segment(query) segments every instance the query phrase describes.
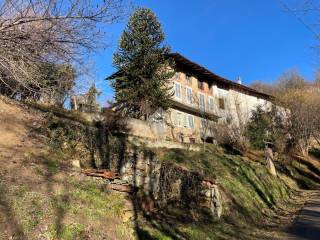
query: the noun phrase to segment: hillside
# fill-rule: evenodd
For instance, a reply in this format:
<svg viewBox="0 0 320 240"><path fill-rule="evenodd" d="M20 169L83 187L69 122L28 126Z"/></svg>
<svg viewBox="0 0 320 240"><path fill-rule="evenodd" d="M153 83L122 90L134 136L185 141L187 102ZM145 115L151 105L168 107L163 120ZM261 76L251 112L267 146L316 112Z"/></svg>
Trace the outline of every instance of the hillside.
<svg viewBox="0 0 320 240"><path fill-rule="evenodd" d="M129 224L123 222L121 218L126 201L122 195L105 192L101 181L95 180L84 176L72 170L71 164L63 153L50 149L47 145L47 138L42 127L45 121L44 114L21 105L0 99L0 191L1 195L0 202L0 239L71 239L133 239L133 231Z"/></svg>
<svg viewBox="0 0 320 240"><path fill-rule="evenodd" d="M180 149L148 149L160 162L174 165L187 171L198 172L218 185L222 196L223 213L220 219L214 218L200 208L190 208L173 202L160 209L147 212L134 209L134 217L126 214L128 209L132 209L133 197L106 189L105 180L85 176L72 163L75 157L48 144L49 140L46 125L48 114L1 97L0 102L0 215L0 239L142 239L283 239L287 238L286 229L293 221L296 212L314 192L306 189L316 189L320 182L319 165L315 152L309 159L298 157L277 162L278 177L270 176L264 167L262 152L249 151L245 156L231 154L221 148L213 146L208 147L206 152L196 152Z"/></svg>

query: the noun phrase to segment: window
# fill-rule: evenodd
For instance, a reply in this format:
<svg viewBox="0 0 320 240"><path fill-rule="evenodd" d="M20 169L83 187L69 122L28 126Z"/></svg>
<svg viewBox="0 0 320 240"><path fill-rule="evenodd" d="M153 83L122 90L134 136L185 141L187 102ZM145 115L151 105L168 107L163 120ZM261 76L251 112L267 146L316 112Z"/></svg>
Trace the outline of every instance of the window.
<svg viewBox="0 0 320 240"><path fill-rule="evenodd" d="M179 83L175 83L175 97L181 99L181 84Z"/></svg>
<svg viewBox="0 0 320 240"><path fill-rule="evenodd" d="M201 129L205 129L207 125L207 123L206 119L204 119L202 118L200 123L200 127Z"/></svg>
<svg viewBox="0 0 320 240"><path fill-rule="evenodd" d="M192 115L188 115L188 124L189 128L193 129L194 127L194 119Z"/></svg>
<svg viewBox="0 0 320 240"><path fill-rule="evenodd" d="M204 90L204 82L203 82L199 80L198 81L198 88L202 90Z"/></svg>
<svg viewBox="0 0 320 240"><path fill-rule="evenodd" d="M200 110L205 110L205 98L204 94L199 93L199 106Z"/></svg>
<svg viewBox="0 0 320 240"><path fill-rule="evenodd" d="M186 100L188 104L192 104L192 89L188 87L186 89Z"/></svg>
<svg viewBox="0 0 320 240"><path fill-rule="evenodd" d="M186 74L186 84L190 86L191 84L192 86L192 79L190 75L188 74Z"/></svg>
<svg viewBox="0 0 320 240"><path fill-rule="evenodd" d="M183 114L183 118L184 122L183 120L183 126L187 128L188 126L188 115L187 114Z"/></svg>
<svg viewBox="0 0 320 240"><path fill-rule="evenodd" d="M176 112L176 118L175 125L180 127L183 126L183 122L181 121L183 121L182 117L183 117L181 112Z"/></svg>
<svg viewBox="0 0 320 240"><path fill-rule="evenodd" d="M218 99L219 103L219 108L224 110L225 108L225 99L224 98L220 98Z"/></svg>
<svg viewBox="0 0 320 240"><path fill-rule="evenodd" d="M211 111L215 110L214 109L214 104L213 97L209 96L209 100L208 103L210 112Z"/></svg>

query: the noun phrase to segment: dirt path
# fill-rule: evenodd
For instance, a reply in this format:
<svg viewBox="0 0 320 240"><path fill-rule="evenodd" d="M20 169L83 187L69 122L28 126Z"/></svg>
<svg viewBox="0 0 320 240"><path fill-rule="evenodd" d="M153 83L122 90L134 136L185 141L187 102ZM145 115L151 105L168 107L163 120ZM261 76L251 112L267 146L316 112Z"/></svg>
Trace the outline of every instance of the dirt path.
<svg viewBox="0 0 320 240"><path fill-rule="evenodd" d="M318 191L314 193L310 199L301 210L298 215L292 226L288 229L289 235L290 236L286 239L299 240L319 240L320 238L320 191Z"/></svg>

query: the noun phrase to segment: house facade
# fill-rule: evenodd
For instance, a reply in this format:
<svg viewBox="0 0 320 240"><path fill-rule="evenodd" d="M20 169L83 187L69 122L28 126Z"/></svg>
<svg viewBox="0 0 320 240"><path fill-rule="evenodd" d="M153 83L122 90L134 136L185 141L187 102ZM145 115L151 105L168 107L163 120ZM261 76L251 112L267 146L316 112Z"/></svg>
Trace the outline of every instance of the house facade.
<svg viewBox="0 0 320 240"><path fill-rule="evenodd" d="M174 59L175 65L175 75L172 79L171 83L173 91L172 106L165 114L165 134L167 139L173 139L182 142L199 142L204 139L209 142L213 141L214 137L211 132L209 126L215 123L236 124L236 125L245 124L250 118L252 110L256 109L259 105L265 109L271 106L272 96L255 90L246 86L242 85L240 81L236 82L231 81L217 75L196 63L177 53L169 55Z"/></svg>

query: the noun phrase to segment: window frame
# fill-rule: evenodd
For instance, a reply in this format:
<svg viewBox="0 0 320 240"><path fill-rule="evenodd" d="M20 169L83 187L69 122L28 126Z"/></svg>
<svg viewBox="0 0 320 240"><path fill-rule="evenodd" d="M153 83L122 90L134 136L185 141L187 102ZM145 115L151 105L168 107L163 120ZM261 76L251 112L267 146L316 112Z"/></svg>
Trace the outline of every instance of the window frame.
<svg viewBox="0 0 320 240"><path fill-rule="evenodd" d="M207 122L206 124L206 122L207 120L203 118L201 118L200 121L200 129L205 129L206 127ZM204 125L203 123L204 121Z"/></svg>
<svg viewBox="0 0 320 240"><path fill-rule="evenodd" d="M177 82L174 82L174 97L177 99L182 100L182 88L181 83ZM177 93L176 89L177 90L176 86L178 85L179 87L179 96L180 94L179 98L176 93Z"/></svg>
<svg viewBox="0 0 320 240"><path fill-rule="evenodd" d="M183 117L183 113L179 111L176 111L175 118L175 125L178 127L182 127L184 126L183 121L184 123Z"/></svg>
<svg viewBox="0 0 320 240"><path fill-rule="evenodd" d="M218 105L220 110L226 110L226 101L224 97L219 97L218 100Z"/></svg>
<svg viewBox="0 0 320 240"><path fill-rule="evenodd" d="M214 98L212 96L208 96L208 108L210 111L214 111Z"/></svg>
<svg viewBox="0 0 320 240"><path fill-rule="evenodd" d="M198 89L203 90L204 90L204 81L198 80Z"/></svg>
<svg viewBox="0 0 320 240"><path fill-rule="evenodd" d="M188 121L188 128L193 129L195 128L194 123L194 116L190 114L187 115ZM192 123L192 127L190 124L190 119Z"/></svg>
<svg viewBox="0 0 320 240"><path fill-rule="evenodd" d="M205 95L204 93L200 93L199 91L198 95L199 103L198 102L199 108L199 109L205 111L206 110ZM202 109L200 102L201 104L201 99L200 101L201 97L199 96L203 96L203 107Z"/></svg>
<svg viewBox="0 0 320 240"><path fill-rule="evenodd" d="M186 83L187 86L192 86L192 76L191 75L186 73L185 75Z"/></svg>
<svg viewBox="0 0 320 240"><path fill-rule="evenodd" d="M192 103L193 105L193 91L191 87L186 86L186 103L191 105ZM191 101L189 101L188 96L188 90L192 91L191 92Z"/></svg>

